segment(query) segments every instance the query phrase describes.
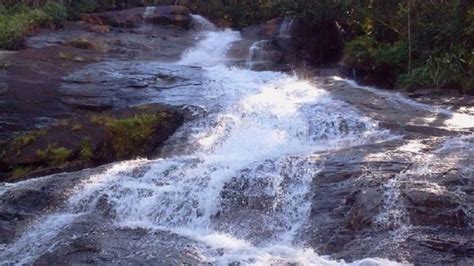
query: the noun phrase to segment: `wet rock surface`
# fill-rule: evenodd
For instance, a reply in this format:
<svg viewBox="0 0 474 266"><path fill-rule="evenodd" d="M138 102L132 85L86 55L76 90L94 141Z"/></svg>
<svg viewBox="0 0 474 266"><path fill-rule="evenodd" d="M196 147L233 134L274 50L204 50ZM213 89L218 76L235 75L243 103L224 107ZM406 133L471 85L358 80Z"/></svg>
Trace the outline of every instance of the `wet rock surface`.
<svg viewBox="0 0 474 266"><path fill-rule="evenodd" d="M13 190L9 190L9 184L3 183L0 186L0 229L2 233L0 236L0 253L1 251L1 245L11 242L22 235L24 230L32 221L53 210L63 207L69 191L82 180L83 176L98 171L100 167L94 170L85 170L80 173L68 173L36 179L31 182L27 181Z"/></svg>
<svg viewBox="0 0 474 266"><path fill-rule="evenodd" d="M424 265L433 263L438 264L455 263L461 261L472 263L472 238L473 230L468 221L472 221L472 197L461 190L471 190L472 182L454 185L446 185L448 172L454 171L461 181L465 178L472 179L473 175L472 170L452 169L466 167L472 163L472 154L459 153L455 150L447 149L439 153L412 153L399 149L408 143L400 139L391 143L375 145L368 147L339 152L325 156L324 169L314 178L313 185L314 195L312 209L311 225L308 229L311 235L309 242L324 254L333 254L333 258L339 258L351 261L358 258L357 254L372 257L387 257L394 260ZM414 156L429 157L426 161L415 162L411 160ZM451 156L456 158L454 162L438 163ZM428 174L421 169L428 167L433 171ZM451 237L444 239L440 236L447 234ZM426 244L433 238L433 245Z"/></svg>
<svg viewBox="0 0 474 266"><path fill-rule="evenodd" d="M88 14L81 15L81 20L97 25L105 25L115 27L129 28L137 27L146 22L159 25L171 25L188 29L191 21L190 12L188 8L183 6L159 6L157 7L140 7L118 11L112 11L100 13Z"/></svg>
<svg viewBox="0 0 474 266"><path fill-rule="evenodd" d="M1 181L17 181L28 178L66 171L76 170L87 167L91 167L118 160L132 159L138 156L151 156L158 147L172 135L183 122L183 117L176 109L156 104L149 104L131 108L123 108L110 112L60 121L59 125L43 128L15 138L6 148L0 162L1 170L6 172L6 177L1 177Z"/></svg>
<svg viewBox="0 0 474 266"><path fill-rule="evenodd" d="M274 59L276 55L274 51L278 50L281 54L277 63L282 63L296 65L303 63L315 66L320 65L328 65L337 62L342 54L343 42L340 31L336 24L332 23L327 23L324 25L316 26L306 23L302 20L296 18L286 17L282 17L267 21L261 24L248 27L242 29L242 35L244 39L259 41L265 40L272 42L277 49L265 47L262 51L269 53ZM256 68L257 70L266 69L275 69L273 65L264 65ZM269 60L274 62L276 60Z"/></svg>
<svg viewBox="0 0 474 266"><path fill-rule="evenodd" d="M200 260L199 255L192 247L192 240L168 232L160 231L151 232L143 229L127 229L115 227L107 221L97 215L87 215L79 219L70 226L67 231L57 236L59 240L55 249L42 255L33 265L70 264L96 264L107 265L128 264L132 265L141 264L164 264L168 265L187 264L197 264Z"/></svg>
<svg viewBox="0 0 474 266"><path fill-rule="evenodd" d="M333 254L333 257L351 261L358 258L357 253L367 257L386 257L399 261L404 261L420 265L441 264L473 264L473 200L472 193L474 173L472 168L473 160L473 146L472 129L467 122L466 127L453 128L450 120L453 114L439 112L422 105L414 105L410 102L402 102L396 96L369 90L357 89L342 82L324 82L326 87L333 97L351 103L366 115L372 117L403 137L402 139L325 154L321 158L323 167L313 180L313 192L311 224L307 229L306 234L312 234L308 242L323 254Z"/></svg>
<svg viewBox="0 0 474 266"><path fill-rule="evenodd" d="M91 94L75 97L67 97L61 94L61 89L69 83L65 78L77 71L87 71L89 65L103 63L103 67L108 68L116 62L118 68L127 63L140 62L152 60L162 62L172 62L178 60L184 51L195 43L195 31L166 24L155 24L145 21L132 28L127 28L105 25L97 25L84 21L66 23L64 29L54 31L44 30L26 40L26 49L13 53L2 53L2 62L8 63L0 72L0 138L6 140L19 133L41 127L42 123L38 123L38 119L59 120L117 107L125 107L129 104L135 104L145 97L139 89L146 86L134 77L130 79L128 84L124 81L127 77L122 77L122 82L112 83L108 86L115 86L111 98L109 89L107 96ZM168 12L170 16L175 13L174 8L156 9L158 15ZM131 95L125 100L118 99L117 94L123 95L127 94ZM140 75L140 72L135 74L122 70L123 75ZM89 91L96 81L90 79ZM145 7L132 12L146 12ZM175 83L171 82L162 87L171 86ZM160 76L159 71L155 71L151 73ZM133 94L137 95L137 100L132 100ZM165 69L165 75L170 72ZM183 10L183 17L187 10Z"/></svg>
<svg viewBox="0 0 474 266"><path fill-rule="evenodd" d="M132 105L147 103L158 97L161 90L172 89L178 90L184 87L194 87L198 90L201 85L201 73L200 69L192 67L182 66L146 61L136 61L134 62L108 62L93 64L82 70L71 74L63 79L64 83L58 91L61 96L60 100L64 103L78 108L92 110L104 110L114 108L123 108Z"/></svg>

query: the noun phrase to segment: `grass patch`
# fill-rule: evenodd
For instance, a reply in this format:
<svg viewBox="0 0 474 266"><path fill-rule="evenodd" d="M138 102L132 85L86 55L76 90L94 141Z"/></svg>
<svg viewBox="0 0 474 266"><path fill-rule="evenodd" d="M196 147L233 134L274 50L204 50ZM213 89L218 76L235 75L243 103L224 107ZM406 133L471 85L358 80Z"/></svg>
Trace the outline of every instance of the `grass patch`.
<svg viewBox="0 0 474 266"><path fill-rule="evenodd" d="M85 160L90 160L94 157L93 156L92 146L89 138L84 138L86 139L83 139L80 146L79 157L80 159Z"/></svg>
<svg viewBox="0 0 474 266"><path fill-rule="evenodd" d="M137 115L133 117L125 119L113 119L106 122L106 127L111 137L111 143L114 150L119 157L130 155L134 156L138 155L143 151L144 147L154 132L156 126L162 118L156 114L145 114L143 115Z"/></svg>
<svg viewBox="0 0 474 266"><path fill-rule="evenodd" d="M32 170L32 168L28 167L17 167L13 170L12 174L12 178L14 179L18 179L26 177Z"/></svg>
<svg viewBox="0 0 474 266"><path fill-rule="evenodd" d="M41 150L37 150L36 153L40 158L46 161L52 165L60 165L64 163L71 157L72 153L72 151L64 147L55 147L55 145L51 145L46 148L47 149Z"/></svg>
<svg viewBox="0 0 474 266"><path fill-rule="evenodd" d="M114 151L118 157L137 156L144 153L143 152L147 143L152 136L157 125L161 122L165 114L160 113L156 114L142 114L127 118L120 119L108 116L91 116L91 123L105 125L109 141Z"/></svg>
<svg viewBox="0 0 474 266"><path fill-rule="evenodd" d="M45 130L38 130L25 134L21 135L13 139L13 147L17 148L15 149L20 149L30 144L36 139L41 136L42 136L46 135L47 131Z"/></svg>

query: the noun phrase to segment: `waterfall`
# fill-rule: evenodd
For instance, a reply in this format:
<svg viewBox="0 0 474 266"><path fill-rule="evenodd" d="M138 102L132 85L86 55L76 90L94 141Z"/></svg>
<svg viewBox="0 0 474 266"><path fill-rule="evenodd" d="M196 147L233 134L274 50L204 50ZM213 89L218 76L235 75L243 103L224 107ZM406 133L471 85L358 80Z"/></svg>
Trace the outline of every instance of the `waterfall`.
<svg viewBox="0 0 474 266"><path fill-rule="evenodd" d="M192 14L191 17L192 18L191 23L191 28L192 28L199 31L216 31L217 29L217 27L213 24L203 17L199 15Z"/></svg>
<svg viewBox="0 0 474 266"><path fill-rule="evenodd" d="M147 6L149 7L146 7L144 15L145 18L147 18L154 14L156 10L156 7L152 6Z"/></svg>
<svg viewBox="0 0 474 266"><path fill-rule="evenodd" d="M139 228L152 231L168 231L200 243L196 247L204 263L223 265L239 262L245 264L265 265L272 264L344 265L344 261L333 261L306 247L299 236L307 223L311 208L310 194L311 182L321 165L316 152L334 150L386 140L393 137L388 131L380 129L376 123L346 103L333 99L328 93L311 82L280 72L259 72L228 66L226 54L231 44L241 38L237 31L206 31L201 41L192 49L186 52L178 64L202 67L204 74L204 83L198 97L206 100L200 107L207 111L205 115L184 125L180 131L192 132L186 143L192 152L163 159L129 161L115 164L108 170L84 180L71 195L65 213L48 215L44 221L54 226L37 230L34 226L0 255L0 260L10 262L16 259L21 263L31 263L48 249L58 233L78 216L97 211L98 201L106 201L114 214L113 225L122 228ZM181 95L197 95L186 91L194 88L183 88L178 91L166 90L158 101L179 93L187 105L194 106L197 97L186 98ZM362 259L352 265L388 265L393 263L380 259ZM200 17L193 15L194 24L204 29L214 29ZM286 20L279 32L285 36L290 34L292 21ZM244 202L254 202L258 208Z"/></svg>
<svg viewBox="0 0 474 266"><path fill-rule="evenodd" d="M292 32L295 19L291 17L285 17L282 22L279 29L278 34L279 37L287 38L291 38L292 36Z"/></svg>

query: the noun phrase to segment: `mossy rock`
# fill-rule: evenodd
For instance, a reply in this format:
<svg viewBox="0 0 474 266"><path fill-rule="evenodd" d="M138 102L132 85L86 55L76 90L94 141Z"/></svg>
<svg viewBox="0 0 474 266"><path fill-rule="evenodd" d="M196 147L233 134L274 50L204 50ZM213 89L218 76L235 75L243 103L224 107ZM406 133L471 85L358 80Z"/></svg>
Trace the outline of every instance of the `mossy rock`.
<svg viewBox="0 0 474 266"><path fill-rule="evenodd" d="M173 108L153 104L118 110L88 117L80 117L62 121L55 126L45 129L32 131L18 136L8 143L6 150L0 160L1 171L7 172L7 180L14 181L36 176L62 171L66 171L70 168L74 170L83 167L90 167L119 160L150 156L183 122L183 116Z"/></svg>

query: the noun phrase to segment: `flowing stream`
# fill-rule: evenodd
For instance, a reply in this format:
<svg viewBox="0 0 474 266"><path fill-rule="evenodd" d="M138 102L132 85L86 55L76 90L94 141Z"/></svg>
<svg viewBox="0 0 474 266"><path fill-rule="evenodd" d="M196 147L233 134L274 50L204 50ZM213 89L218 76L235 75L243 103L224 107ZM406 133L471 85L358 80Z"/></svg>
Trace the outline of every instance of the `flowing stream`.
<svg viewBox="0 0 474 266"><path fill-rule="evenodd" d="M294 263L306 265L340 265L346 262L332 260L307 247L301 237L311 209L310 192L311 181L321 164L316 153L384 141L395 138L390 132L380 129L377 123L366 117L348 104L334 99L324 90L308 81L281 72L257 72L232 66L226 55L231 43L240 40L240 33L228 30L204 32L198 45L187 52L177 64L201 67L205 73L202 89L184 88L177 90L164 90L156 101L196 107L197 117L183 126L165 147L168 157L152 160L139 160L117 163L104 172L90 177L77 186L71 195L65 211L47 216L0 254L0 260L17 264L31 263L43 253L54 248L55 236L75 219L96 209L99 201L106 199L108 207L113 214L113 224L118 227L168 231L196 241L201 261L221 265L237 262L255 265ZM354 265L387 265L393 263L386 260L360 258ZM178 141L185 142L173 146Z"/></svg>

